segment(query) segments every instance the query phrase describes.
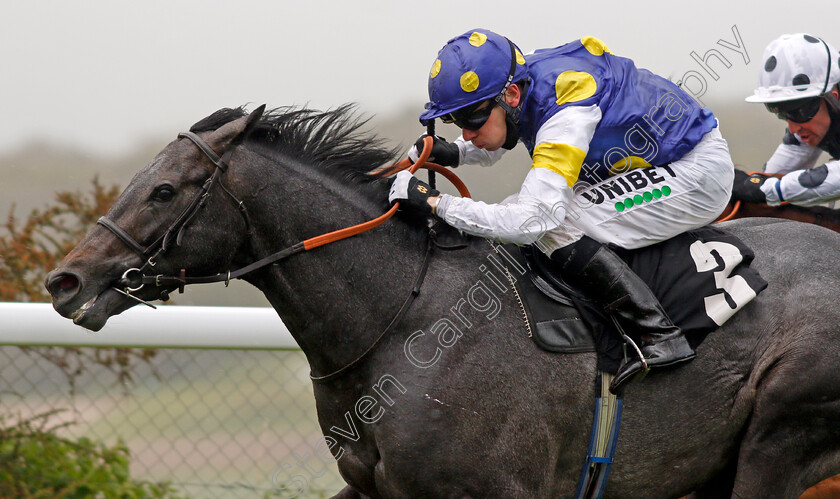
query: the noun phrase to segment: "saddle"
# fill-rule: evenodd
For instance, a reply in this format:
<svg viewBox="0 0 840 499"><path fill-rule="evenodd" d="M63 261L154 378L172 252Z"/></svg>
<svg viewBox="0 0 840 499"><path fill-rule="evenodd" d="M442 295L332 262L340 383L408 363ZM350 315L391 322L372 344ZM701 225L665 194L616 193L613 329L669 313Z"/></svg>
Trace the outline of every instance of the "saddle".
<svg viewBox="0 0 840 499"><path fill-rule="evenodd" d="M692 348L696 348L701 342L766 287L767 283L750 264L754 258L753 251L735 236L716 227L706 226L641 249L627 250L610 246L650 287L674 323L681 328ZM499 257L494 260L503 267L523 308L530 337L539 348L556 353L596 352L598 370L615 375L625 355L625 343L613 320L602 307L585 297L563 281L554 263L536 247L526 246L491 244ZM463 248L469 244L469 238L442 222L433 226L430 233L436 246L445 249Z"/></svg>
<svg viewBox="0 0 840 499"><path fill-rule="evenodd" d="M550 260L539 250L531 246L518 247L511 244L501 247L520 265L526 269L526 274L515 285L530 324L530 336L539 347L547 351L559 353L570 353L591 352L596 350L596 343L591 327L585 323L575 304L576 301L586 301L585 297L578 293L561 278Z"/></svg>
<svg viewBox="0 0 840 499"><path fill-rule="evenodd" d="M532 246L519 246L508 244L495 247L509 266L508 275L517 275L523 270L521 277L515 280L514 287L527 319L529 335L538 347L549 352L567 354L590 352L597 352L599 370L612 374L617 371L624 356L624 342L619 332L615 330L613 324L596 303L588 299L562 280L553 262L540 250Z"/></svg>
<svg viewBox="0 0 840 499"><path fill-rule="evenodd" d="M596 340L593 334L593 328L584 321L572 298L583 302L587 300L559 278L559 273L551 271L551 261L540 251L530 246L519 247L512 244L501 245L493 244L494 249L501 257L496 262L502 262L512 280L527 320L528 335L541 348L547 351L558 353L596 352ZM431 240L436 247L445 250L455 250L467 247L473 237L465 235L456 229L438 220L429 229Z"/></svg>

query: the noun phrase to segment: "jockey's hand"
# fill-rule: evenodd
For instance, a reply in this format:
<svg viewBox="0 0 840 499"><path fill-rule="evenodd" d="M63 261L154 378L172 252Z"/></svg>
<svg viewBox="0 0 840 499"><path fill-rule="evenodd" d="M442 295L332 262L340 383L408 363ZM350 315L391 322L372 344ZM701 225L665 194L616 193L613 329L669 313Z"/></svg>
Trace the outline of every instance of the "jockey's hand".
<svg viewBox="0 0 840 499"><path fill-rule="evenodd" d="M396 175L390 189L389 197L389 201L392 205L398 201L400 204L400 208L406 210L410 210L427 215L432 214L432 206L429 201L430 197L440 196L439 191L430 188L430 186L413 176L410 172L403 170Z"/></svg>
<svg viewBox="0 0 840 499"><path fill-rule="evenodd" d="M752 203L766 203L766 195L761 191L761 187L766 180L771 177L759 174L754 174L750 175L736 168L731 198L731 202L738 201L742 201Z"/></svg>
<svg viewBox="0 0 840 499"><path fill-rule="evenodd" d="M460 159L460 151L457 145L448 143L444 138L437 136L433 136L433 141L432 151L428 159L430 161L448 167L458 167ZM416 162L423 150L424 144L424 138L429 135L424 134L417 140L408 153L408 157L412 163Z"/></svg>

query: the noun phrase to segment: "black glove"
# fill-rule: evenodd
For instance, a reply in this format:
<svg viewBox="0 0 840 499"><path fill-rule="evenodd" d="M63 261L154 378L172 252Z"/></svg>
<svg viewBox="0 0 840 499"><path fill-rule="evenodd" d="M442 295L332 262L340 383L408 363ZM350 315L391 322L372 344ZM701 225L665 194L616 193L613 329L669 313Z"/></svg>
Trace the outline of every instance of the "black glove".
<svg viewBox="0 0 840 499"><path fill-rule="evenodd" d="M389 200L392 205L399 201L401 209L415 211L427 215L432 214L432 209L428 202L429 196L436 196L440 195L439 191L431 189L429 185L413 176L410 172L403 170L396 175L391 185L389 196Z"/></svg>
<svg viewBox="0 0 840 499"><path fill-rule="evenodd" d="M450 144L444 138L437 136L433 136L434 141L431 153L428 160L444 166L453 167L459 166L460 152L458 147L455 143ZM424 134L416 141L413 147L409 152L409 157L413 164L422 152L424 147L424 138L429 135Z"/></svg>
<svg viewBox="0 0 840 499"><path fill-rule="evenodd" d="M761 187L766 180L771 177L760 174L754 174L750 175L736 168L731 198L731 202L738 201L742 201L752 203L766 203L766 195L761 191Z"/></svg>

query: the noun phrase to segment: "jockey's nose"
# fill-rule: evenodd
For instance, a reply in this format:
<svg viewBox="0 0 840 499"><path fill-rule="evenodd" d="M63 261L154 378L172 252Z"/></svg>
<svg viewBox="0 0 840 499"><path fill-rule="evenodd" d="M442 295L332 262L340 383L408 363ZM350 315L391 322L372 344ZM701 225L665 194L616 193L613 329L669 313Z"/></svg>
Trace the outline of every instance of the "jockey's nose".
<svg viewBox="0 0 840 499"><path fill-rule="evenodd" d="M462 129L462 135L465 141L472 141L472 140L479 135L476 131L466 129Z"/></svg>
<svg viewBox="0 0 840 499"><path fill-rule="evenodd" d="M802 128L802 124L790 120L786 120L789 128L790 132L794 134L798 133L801 128Z"/></svg>

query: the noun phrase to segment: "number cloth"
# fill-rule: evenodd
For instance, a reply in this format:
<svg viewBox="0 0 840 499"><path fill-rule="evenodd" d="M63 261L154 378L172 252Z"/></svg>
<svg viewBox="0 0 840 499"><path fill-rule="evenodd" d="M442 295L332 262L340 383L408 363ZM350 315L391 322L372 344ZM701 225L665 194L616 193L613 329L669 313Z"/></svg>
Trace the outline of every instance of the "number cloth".
<svg viewBox="0 0 840 499"><path fill-rule="evenodd" d="M710 332L714 331L767 287L767 283L750 264L754 258L754 252L738 238L715 227L706 226L677 236L669 240L637 250L614 249L619 256L626 261L633 271L648 284L673 322L681 328L692 348L696 348ZM586 301L576 300L576 306L590 327L599 323L601 333L596 335L599 370L615 374L623 357L622 341L612 322L598 306Z"/></svg>

